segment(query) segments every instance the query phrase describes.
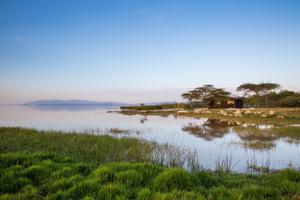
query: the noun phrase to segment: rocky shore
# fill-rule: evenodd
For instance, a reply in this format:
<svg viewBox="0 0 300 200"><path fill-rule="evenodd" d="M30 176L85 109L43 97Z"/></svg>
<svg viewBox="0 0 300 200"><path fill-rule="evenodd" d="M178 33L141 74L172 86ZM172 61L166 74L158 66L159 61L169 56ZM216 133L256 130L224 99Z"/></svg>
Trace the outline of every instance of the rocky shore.
<svg viewBox="0 0 300 200"><path fill-rule="evenodd" d="M251 108L237 109L233 108L223 109L216 109L200 108L185 110L187 109L178 108L174 108L173 109L169 109L147 110L141 110L123 109L119 111L115 111L117 112L125 114L160 114L167 114L184 115L189 114L210 115L218 115L228 117L250 117L267 118L271 118L284 119L287 117L282 114L278 113L275 111L270 109L268 110L264 110L257 108Z"/></svg>

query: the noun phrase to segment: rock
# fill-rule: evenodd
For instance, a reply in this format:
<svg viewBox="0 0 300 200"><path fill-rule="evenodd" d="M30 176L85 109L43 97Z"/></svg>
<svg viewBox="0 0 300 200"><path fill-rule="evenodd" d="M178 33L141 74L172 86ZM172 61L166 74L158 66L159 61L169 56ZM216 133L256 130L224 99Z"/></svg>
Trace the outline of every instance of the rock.
<svg viewBox="0 0 300 200"><path fill-rule="evenodd" d="M196 113L202 113L202 109L194 109L193 112Z"/></svg>
<svg viewBox="0 0 300 200"><path fill-rule="evenodd" d="M257 111L253 113L255 114L253 115L261 115L261 112Z"/></svg>
<svg viewBox="0 0 300 200"><path fill-rule="evenodd" d="M273 116L274 114L275 116L275 112L273 111L269 111L269 115Z"/></svg>
<svg viewBox="0 0 300 200"><path fill-rule="evenodd" d="M184 110L180 110L178 111L177 112L177 113L182 114L190 113L188 111Z"/></svg>
<svg viewBox="0 0 300 200"><path fill-rule="evenodd" d="M244 116L240 113L234 113L234 116L237 117L241 117Z"/></svg>
<svg viewBox="0 0 300 200"><path fill-rule="evenodd" d="M237 121L235 122L237 126L241 126L243 124L239 121Z"/></svg>
<svg viewBox="0 0 300 200"><path fill-rule="evenodd" d="M265 118L268 116L264 114L263 114L261 115L260 116L260 117Z"/></svg>
<svg viewBox="0 0 300 200"><path fill-rule="evenodd" d="M220 112L221 115L226 116L228 115L226 111L222 110Z"/></svg>
<svg viewBox="0 0 300 200"><path fill-rule="evenodd" d="M245 114L248 115L253 114L253 112L249 109L250 110L245 110Z"/></svg>
<svg viewBox="0 0 300 200"><path fill-rule="evenodd" d="M240 110L236 110L233 114L235 115L233 116L240 117L242 116L242 112Z"/></svg>

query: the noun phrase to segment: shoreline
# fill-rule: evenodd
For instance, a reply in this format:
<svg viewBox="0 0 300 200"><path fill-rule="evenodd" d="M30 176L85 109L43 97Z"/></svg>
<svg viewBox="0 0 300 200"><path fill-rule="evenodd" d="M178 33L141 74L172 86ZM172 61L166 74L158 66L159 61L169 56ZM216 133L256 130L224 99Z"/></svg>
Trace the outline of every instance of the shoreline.
<svg viewBox="0 0 300 200"><path fill-rule="evenodd" d="M209 109L205 108L189 109L176 109L178 108L171 109L143 110L142 107L139 109L127 109L125 107L118 111L107 111L113 113L118 113L126 115L141 115L145 116L149 115L170 116L168 115L177 116L182 116L196 118L204 118L221 119L225 119L235 121L254 123L267 124L294 125L300 125L300 108L253 108L235 109L231 108L227 109Z"/></svg>

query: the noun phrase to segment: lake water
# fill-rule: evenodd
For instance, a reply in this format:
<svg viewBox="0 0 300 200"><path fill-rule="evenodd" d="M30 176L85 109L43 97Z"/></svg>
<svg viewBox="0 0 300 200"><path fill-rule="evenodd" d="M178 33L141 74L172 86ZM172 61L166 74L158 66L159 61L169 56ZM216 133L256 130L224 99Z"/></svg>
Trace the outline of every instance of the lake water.
<svg viewBox="0 0 300 200"><path fill-rule="evenodd" d="M47 129L67 131L97 130L94 134L100 134L111 128L123 130L131 130L132 134L131 137L136 137L157 142L161 144L169 143L183 149L188 149L197 153L201 165L205 168L214 169L217 160L227 156L231 157L232 164L234 171L247 171L247 162L254 162L259 165L268 165L273 169L285 168L291 165L298 168L300 167L300 136L287 133L283 134L269 133L273 126L267 125L244 124L239 126L232 122L208 119L202 118L198 119L186 117L164 116L157 116L125 115L117 113L107 113L108 110L116 110L119 108L87 107L40 107L10 106L0 106L0 126L16 126L32 128L43 130Z"/></svg>

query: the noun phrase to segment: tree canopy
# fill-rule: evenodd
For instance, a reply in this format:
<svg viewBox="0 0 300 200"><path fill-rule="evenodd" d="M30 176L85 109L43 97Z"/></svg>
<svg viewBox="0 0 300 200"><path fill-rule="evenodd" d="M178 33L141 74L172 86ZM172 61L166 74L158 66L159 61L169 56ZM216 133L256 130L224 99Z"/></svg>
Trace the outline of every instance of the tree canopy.
<svg viewBox="0 0 300 200"><path fill-rule="evenodd" d="M201 87L198 87L186 93L182 94L182 96L185 100L186 99L191 102L195 101L199 101L210 107L212 106L213 101L220 100L226 98L230 93L221 88L216 88L212 85L205 85Z"/></svg>
<svg viewBox="0 0 300 200"><path fill-rule="evenodd" d="M268 94L269 94L273 91L280 88L280 85L276 83L257 83L259 84L251 83L245 83L241 85L236 89L236 90L240 92L244 92L244 96L246 97L250 97L252 96L256 107L258 107L258 102L260 97L263 96L265 97L265 105L268 106Z"/></svg>

